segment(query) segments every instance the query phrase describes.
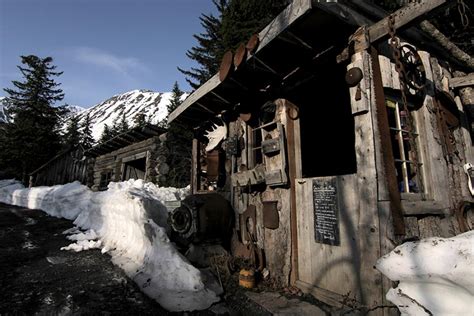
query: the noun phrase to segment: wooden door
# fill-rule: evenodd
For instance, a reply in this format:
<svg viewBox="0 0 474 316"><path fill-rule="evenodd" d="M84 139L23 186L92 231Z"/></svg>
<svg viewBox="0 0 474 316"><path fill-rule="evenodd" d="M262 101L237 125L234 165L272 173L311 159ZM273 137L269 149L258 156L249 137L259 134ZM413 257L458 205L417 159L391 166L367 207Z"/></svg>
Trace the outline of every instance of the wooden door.
<svg viewBox="0 0 474 316"><path fill-rule="evenodd" d="M312 292L320 299L325 300L328 304L333 304L344 296L358 300L360 299L358 284L360 280L359 273L361 268L359 258L360 251L356 240L359 215L357 208L357 200L354 189L356 185L354 176L343 176L307 178L296 178L297 229L298 251L298 278L297 285Z"/></svg>

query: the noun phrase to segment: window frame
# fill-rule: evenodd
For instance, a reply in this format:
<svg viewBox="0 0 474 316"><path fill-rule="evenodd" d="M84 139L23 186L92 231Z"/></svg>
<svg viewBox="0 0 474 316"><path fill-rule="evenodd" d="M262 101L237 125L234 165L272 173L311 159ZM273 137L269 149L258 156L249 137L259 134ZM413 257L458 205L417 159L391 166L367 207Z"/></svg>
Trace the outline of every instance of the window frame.
<svg viewBox="0 0 474 316"><path fill-rule="evenodd" d="M401 170L402 183L399 182L399 177L397 176L397 181L401 198L403 200L415 201L420 200L426 200L427 193L426 181L425 158L423 154L423 141L420 136L420 123L417 117L417 112L412 102L408 101L408 110L414 131L407 130L403 125L401 112L405 112L402 106L402 97L390 94L385 96L385 102L389 119L389 126L391 138L392 144L392 149L395 165L394 167L397 175ZM406 155L412 150L405 148L405 142L403 139L408 134L414 135L414 139L416 155L416 161ZM410 183L411 178L409 174L410 165L415 163L418 165L415 184L419 192L413 192ZM390 118L394 118L396 126L392 126ZM400 156L396 156L395 145ZM393 112L389 111L390 107L395 110ZM394 107L389 105L390 102L394 104ZM397 164L401 164L399 169ZM391 136L394 131L395 135Z"/></svg>

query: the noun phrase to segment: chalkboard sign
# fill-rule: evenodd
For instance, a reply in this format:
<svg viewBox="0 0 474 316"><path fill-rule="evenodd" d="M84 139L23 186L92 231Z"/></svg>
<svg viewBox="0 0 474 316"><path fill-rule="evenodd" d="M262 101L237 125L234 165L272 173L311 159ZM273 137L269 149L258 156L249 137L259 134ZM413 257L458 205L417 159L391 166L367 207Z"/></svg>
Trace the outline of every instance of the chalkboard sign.
<svg viewBox="0 0 474 316"><path fill-rule="evenodd" d="M338 204L336 178L327 178L325 179L313 179L312 187L313 193L313 197L315 237L316 242L321 243L338 246L340 245L339 229Z"/></svg>

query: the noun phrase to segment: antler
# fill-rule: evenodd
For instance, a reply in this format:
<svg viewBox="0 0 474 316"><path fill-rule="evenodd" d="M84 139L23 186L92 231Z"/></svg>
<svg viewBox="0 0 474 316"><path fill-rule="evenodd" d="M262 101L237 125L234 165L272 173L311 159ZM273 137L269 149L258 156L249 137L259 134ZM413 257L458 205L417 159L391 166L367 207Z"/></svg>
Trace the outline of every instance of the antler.
<svg viewBox="0 0 474 316"><path fill-rule="evenodd" d="M206 151L210 151L214 149L222 140L226 138L227 132L227 128L225 124L224 125L220 125L214 124L211 128L213 129L207 132L204 136L209 140L208 144L206 147Z"/></svg>

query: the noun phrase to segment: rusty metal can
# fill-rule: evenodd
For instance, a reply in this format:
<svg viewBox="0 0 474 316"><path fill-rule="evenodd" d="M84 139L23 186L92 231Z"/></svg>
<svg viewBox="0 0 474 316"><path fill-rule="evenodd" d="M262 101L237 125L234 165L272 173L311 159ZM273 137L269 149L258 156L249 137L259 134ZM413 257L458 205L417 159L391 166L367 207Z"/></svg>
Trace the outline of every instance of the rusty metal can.
<svg viewBox="0 0 474 316"><path fill-rule="evenodd" d="M241 269L239 275L239 285L246 288L254 288L255 286L255 274L254 270L248 269Z"/></svg>

